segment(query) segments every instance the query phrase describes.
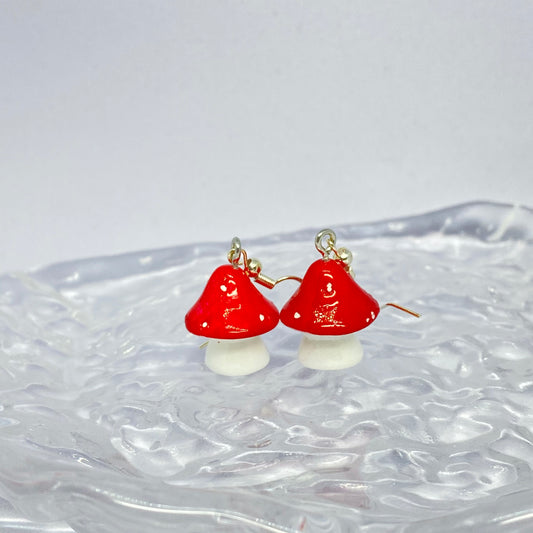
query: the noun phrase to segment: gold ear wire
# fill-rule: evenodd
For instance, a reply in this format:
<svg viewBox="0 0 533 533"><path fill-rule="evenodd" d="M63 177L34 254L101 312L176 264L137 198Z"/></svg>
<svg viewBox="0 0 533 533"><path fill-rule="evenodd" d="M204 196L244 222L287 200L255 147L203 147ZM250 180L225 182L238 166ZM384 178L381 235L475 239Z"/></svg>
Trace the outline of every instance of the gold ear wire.
<svg viewBox="0 0 533 533"><path fill-rule="evenodd" d="M284 276L275 280L265 275L261 271L262 267L260 262L255 259L249 259L248 262L248 267L247 272L250 277L259 284L266 287L270 289L274 288L277 284L283 281L288 280L293 280L297 281L301 283L302 279L296 276Z"/></svg>
<svg viewBox="0 0 533 533"><path fill-rule="evenodd" d="M247 252L242 247L240 239L238 237L234 237L232 241L231 247L227 255L228 261L236 268L241 265L242 265L244 272L257 283L270 289L279 283L286 280L294 280L300 282L303 280L299 277L295 276L284 276L276 280L273 279L265 275L261 272L262 268L262 264L258 259L252 258L248 258Z"/></svg>
<svg viewBox="0 0 533 533"><path fill-rule="evenodd" d="M380 307L382 309L387 306L390 306L395 308L412 315L418 318L422 315L409 309L399 305L395 303L387 303Z"/></svg>

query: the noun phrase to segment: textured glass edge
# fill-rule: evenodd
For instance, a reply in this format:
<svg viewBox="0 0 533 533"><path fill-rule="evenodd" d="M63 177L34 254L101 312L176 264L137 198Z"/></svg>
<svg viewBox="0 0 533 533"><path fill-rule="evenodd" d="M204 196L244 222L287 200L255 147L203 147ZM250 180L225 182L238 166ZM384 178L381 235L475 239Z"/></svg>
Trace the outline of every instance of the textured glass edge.
<svg viewBox="0 0 533 533"><path fill-rule="evenodd" d="M507 240L533 241L531 235L533 212L528 208L498 204L474 203L447 209L426 215L369 225L346 225L335 229L340 237L350 234L350 238L367 238L387 236L413 236L411 221L416 220L416 225L423 227L417 235L439 232L445 235L457 235L468 236L484 242L495 242ZM58 287L73 286L89 283L93 280L112 279L115 268L110 268L108 263L120 264L122 274L127 271L131 275L175 267L182 259L188 261L198 253L195 246L188 245L166 249L102 258L98 269L88 264L96 260L83 260L55 265L34 271L34 277ZM486 525L486 531L496 531L502 526L524 527L532 522L530 503L533 499L533 491L525 490L500 499L505 499L508 511L505 515L496 517ZM434 519L409 525L405 530L409 532L426 531L447 531L476 524L476 517L490 515L491 504L484 504L452 514L445 518ZM82 479L77 473L75 479L68 480L68 475L53 486L66 498L70 495L102 503L102 489L95 480ZM125 488L118 484L111 492L115 491L115 499L106 499L108 503L118 502L122 497L128 499ZM476 220L481 210L487 219L487 207L492 211L488 217L492 222L491 227L480 226ZM298 240L312 238L315 230L303 230L291 236ZM217 256L228 247L226 243L211 244L213 255ZM150 502L138 506L139 513L153 513L155 508ZM284 238L278 235L263 239L262 243L275 242ZM27 500L28 511L35 508L36 501L28 495ZM436 224L429 220L425 226L419 222L427 217L432 218L438 215ZM139 261L139 257L152 256L152 261ZM168 515L177 512L177 508L171 506ZM273 529L270 524L271 531L287 531L287 529ZM80 488L81 482L86 484L85 489ZM381 227L380 233L375 231L375 227ZM283 503L271 498L277 505ZM250 240L251 246L256 241Z"/></svg>
<svg viewBox="0 0 533 533"><path fill-rule="evenodd" d="M341 239L348 236L352 239L387 237L421 236L433 233L467 236L486 242L512 240L522 240L533 243L533 209L524 206L490 202L471 202L417 215L361 224L343 224L334 228L337 235ZM131 276L174 267L187 263L191 258L198 257L200 245L202 250L202 257L216 257L227 250L232 236L228 236L227 242L211 242L181 245L172 247L90 258L58 263L29 271L33 278L51 284L54 288L74 287L97 280L116 279L118 270L123 274ZM282 233L246 240L246 246L253 246L258 243L265 245L283 241L313 241L318 228L308 228L289 233ZM479 226L479 218L488 218L492 221L489 226Z"/></svg>

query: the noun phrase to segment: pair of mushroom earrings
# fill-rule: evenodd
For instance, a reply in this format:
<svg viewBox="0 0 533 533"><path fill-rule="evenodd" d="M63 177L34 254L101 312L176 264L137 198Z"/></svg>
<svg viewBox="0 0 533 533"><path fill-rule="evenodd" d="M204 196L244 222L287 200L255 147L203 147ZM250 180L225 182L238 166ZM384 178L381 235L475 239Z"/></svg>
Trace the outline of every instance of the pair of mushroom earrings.
<svg viewBox="0 0 533 533"><path fill-rule="evenodd" d="M322 257L311 264L303 278L287 276L274 280L264 275L260 261L248 257L238 238L234 238L228 256L229 264L218 267L210 277L201 296L185 316L185 324L190 333L208 338L205 358L206 366L217 374L232 376L246 375L261 370L269 363L269 354L260 336L276 327L280 320L284 325L304 333L299 349L299 360L306 367L319 370L336 370L350 367L362 360L363 348L354 333L370 325L377 317L382 307L391 306L418 317L417 313L397 304L387 303L381 307L375 299L358 285L354 279L351 265L353 254L345 248L336 248L336 235L332 229L324 229L316 235L315 246ZM262 295L251 280L270 289L288 278L299 282L300 286L279 312L273 303Z"/></svg>

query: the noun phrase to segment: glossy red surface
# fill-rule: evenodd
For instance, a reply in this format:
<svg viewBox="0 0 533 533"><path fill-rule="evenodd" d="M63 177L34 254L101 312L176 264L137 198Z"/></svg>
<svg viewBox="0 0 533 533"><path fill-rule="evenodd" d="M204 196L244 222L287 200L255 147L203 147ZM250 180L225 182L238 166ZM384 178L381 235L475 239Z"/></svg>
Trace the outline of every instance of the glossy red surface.
<svg viewBox="0 0 533 533"><path fill-rule="evenodd" d="M229 264L218 267L210 277L202 294L198 300L189 311L185 318L185 325L191 333L209 338L224 339L236 339L247 338L263 334L273 329L279 323L279 313L275 305L263 296L243 270Z"/></svg>
<svg viewBox="0 0 533 533"><path fill-rule="evenodd" d="M326 260L320 259L310 265L298 289L281 310L280 319L287 326L297 330L319 335L340 335L352 333L368 326L374 321L380 310L378 302L358 285L349 273L345 271L343 262L336 260Z"/></svg>

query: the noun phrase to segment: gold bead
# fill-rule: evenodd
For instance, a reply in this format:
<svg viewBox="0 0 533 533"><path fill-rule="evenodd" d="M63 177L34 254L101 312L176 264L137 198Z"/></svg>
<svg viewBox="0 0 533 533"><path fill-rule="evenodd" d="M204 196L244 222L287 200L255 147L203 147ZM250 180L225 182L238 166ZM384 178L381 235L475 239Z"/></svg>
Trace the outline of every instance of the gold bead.
<svg viewBox="0 0 533 533"><path fill-rule="evenodd" d="M253 258L249 258L247 263L248 269L251 273L257 274L261 272L262 266L261 262L257 259Z"/></svg>
<svg viewBox="0 0 533 533"><path fill-rule="evenodd" d="M351 264L353 260L353 255L351 251L346 248L342 247L337 250L338 257L347 265Z"/></svg>

